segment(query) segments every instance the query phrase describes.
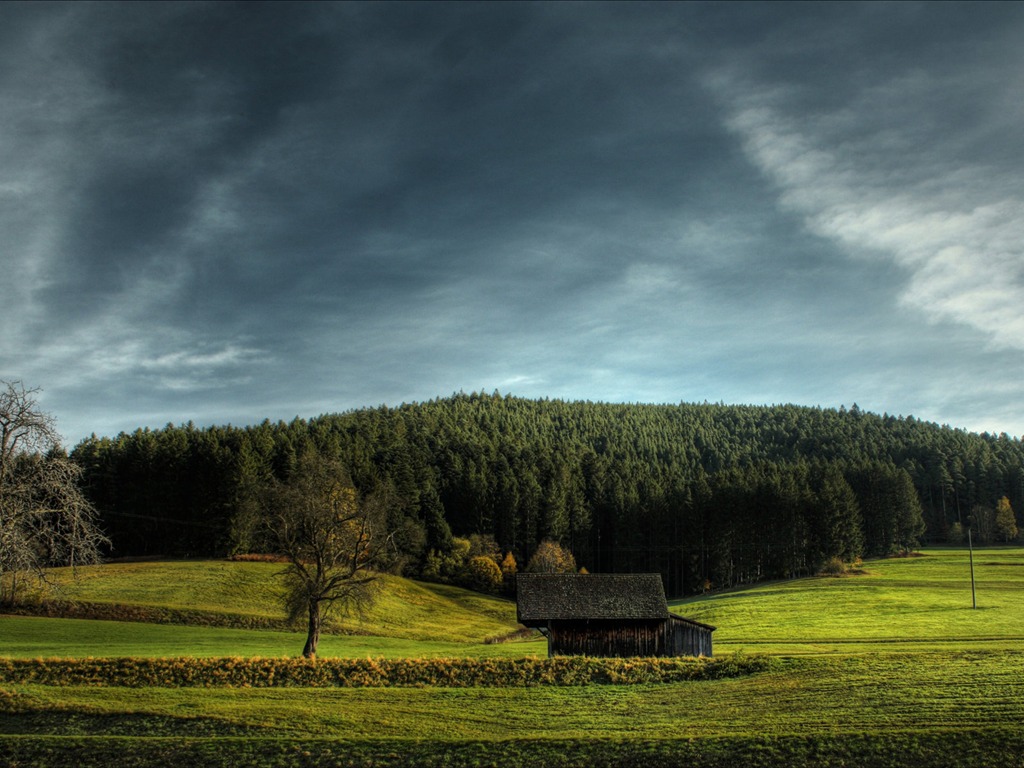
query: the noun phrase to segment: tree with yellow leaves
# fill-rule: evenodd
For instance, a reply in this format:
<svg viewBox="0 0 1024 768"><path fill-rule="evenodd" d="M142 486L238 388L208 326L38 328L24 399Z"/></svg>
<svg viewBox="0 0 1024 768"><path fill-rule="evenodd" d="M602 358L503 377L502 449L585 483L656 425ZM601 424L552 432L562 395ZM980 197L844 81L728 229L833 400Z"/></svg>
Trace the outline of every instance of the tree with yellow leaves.
<svg viewBox="0 0 1024 768"><path fill-rule="evenodd" d="M529 561L526 571L532 573L575 573L577 569L575 559L571 552L563 547L556 541L546 539L539 544L537 549Z"/></svg>
<svg viewBox="0 0 1024 768"><path fill-rule="evenodd" d="M995 516L995 526L997 534L1004 542L1009 542L1017 538L1018 534L1018 527L1016 523L1015 515L1008 498L1004 496L997 501Z"/></svg>

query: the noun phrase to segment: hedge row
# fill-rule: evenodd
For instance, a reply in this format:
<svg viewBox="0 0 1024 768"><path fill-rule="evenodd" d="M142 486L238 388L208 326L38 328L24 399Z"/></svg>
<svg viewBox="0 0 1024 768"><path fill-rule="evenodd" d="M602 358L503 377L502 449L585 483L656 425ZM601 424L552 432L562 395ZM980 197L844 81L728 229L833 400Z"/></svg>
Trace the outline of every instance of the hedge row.
<svg viewBox="0 0 1024 768"><path fill-rule="evenodd" d="M737 656L714 659L655 658L639 659L614 659L579 657L507 659L327 659L315 660L279 658L83 659L21 660L0 658L0 683L31 683L47 685L90 685L140 687L431 687L520 687L548 685L667 683L741 676L768 669L772 662L768 658Z"/></svg>

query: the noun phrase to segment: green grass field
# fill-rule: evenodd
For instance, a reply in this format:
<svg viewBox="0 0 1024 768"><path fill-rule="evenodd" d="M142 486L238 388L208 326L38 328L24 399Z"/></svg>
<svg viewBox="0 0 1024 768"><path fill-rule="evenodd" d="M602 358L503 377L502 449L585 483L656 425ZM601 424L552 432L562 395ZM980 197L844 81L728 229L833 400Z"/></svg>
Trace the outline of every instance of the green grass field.
<svg viewBox="0 0 1024 768"><path fill-rule="evenodd" d="M248 630L73 619L59 619L0 615L0 657L14 658L155 657L223 657L227 656L294 657L301 655L305 633ZM319 649L320 657L386 657L390 658L520 656L546 654L546 641L487 644L481 642L442 641L366 635L322 635Z"/></svg>
<svg viewBox="0 0 1024 768"><path fill-rule="evenodd" d="M256 617L282 622L286 619L281 600L280 564L207 560L166 562L120 563L77 568L73 577L69 569L55 570L58 588L50 596L77 601L176 609L229 616ZM435 640L447 642L479 642L488 637L504 634L515 629L515 603L444 585L417 582L383 575L378 583L374 602L360 613L331 615L329 626L333 631L417 640Z"/></svg>
<svg viewBox="0 0 1024 768"><path fill-rule="evenodd" d="M486 644L485 639L505 636L516 629L515 603L446 585L422 583L388 576L382 578L374 603L359 614L332 616L329 622L330 633L321 637L320 655L328 657L516 656L547 653L544 641ZM218 561L119 563L78 568L75 579L67 568L55 572L57 588L47 596L96 604L190 611L204 617L240 618L258 617L284 623L277 564ZM59 657L298 656L306 636L300 631L253 631L234 628L29 617L3 617L0 657Z"/></svg>
<svg viewBox="0 0 1024 768"><path fill-rule="evenodd" d="M672 603L672 610L720 628L714 636L716 650L780 654L877 652L886 648L893 650L979 648L1022 648L1024 631L1024 548L989 548L975 552L975 576L978 609L972 609L970 569L967 550L931 549L923 556L865 562L862 574L837 578L807 578Z"/></svg>
<svg viewBox="0 0 1024 768"><path fill-rule="evenodd" d="M777 659L766 671L736 678L670 684L451 688L133 688L0 684L0 765L159 765L201 761L203 765L605 765L1020 766L1024 765L1024 549L999 548L975 552L979 609L972 610L966 551L930 550L922 557L866 562L863 575L776 583L680 602L672 609L720 627L715 636L717 653L765 653ZM323 656L543 655L543 642L483 645L479 633L500 634L514 626L514 604L456 590L393 580L391 596L360 622L360 631L372 631L375 612L408 611L381 622L378 635L325 637ZM0 616L0 654L10 657L296 655L302 636L288 633ZM82 601L185 600L179 590L164 591L172 573L183 579L202 563L101 566L71 588ZM269 565L222 563L222 582L205 575L189 588L208 611L273 610L264 598L238 599L236 569L245 574L251 589L273 589ZM164 584L146 585L145 572Z"/></svg>

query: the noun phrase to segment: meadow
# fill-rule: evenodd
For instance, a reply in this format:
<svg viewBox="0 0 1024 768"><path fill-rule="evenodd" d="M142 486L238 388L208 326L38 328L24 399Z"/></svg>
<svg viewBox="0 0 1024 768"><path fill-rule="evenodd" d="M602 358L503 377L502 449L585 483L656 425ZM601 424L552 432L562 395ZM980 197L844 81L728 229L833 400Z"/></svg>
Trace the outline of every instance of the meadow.
<svg viewBox="0 0 1024 768"><path fill-rule="evenodd" d="M753 661L743 674L671 683L349 687L138 686L103 684L45 685L13 679L0 684L0 765L159 765L201 760L204 765L617 765L1024 766L1024 600L1024 548L998 548L975 552L978 610L972 609L966 550L928 550L918 557L866 562L858 575L775 583L673 603L673 610L715 625L718 658ZM354 658L453 657L503 660L544 655L544 642L483 643L515 628L513 603L444 587L393 580L387 601L362 617L344 619L337 630L364 633L326 636L321 655ZM284 656L301 648L301 634L225 628L0 616L0 655L9 658L113 656L153 657ZM221 584L211 578L188 598L163 592L172 567L182 579L203 563L107 565L67 587L67 596L85 602L150 600L155 608L187 603L209 613L276 612L262 588L273 591L272 565L223 563ZM247 603L231 598L237 565L248 581ZM417 612L425 628L419 637L412 617Z"/></svg>
<svg viewBox="0 0 1024 768"><path fill-rule="evenodd" d="M297 628L287 628L277 575L282 566L272 563L203 560L166 562L120 563L78 568L74 578L69 569L55 571L57 588L47 595L107 615L146 615L149 621L119 621L19 616L3 617L4 633L0 646L0 657L58 657L297 656L302 650L305 634ZM440 584L430 584L384 575L379 584L375 601L360 613L332 615L318 652L324 657L408 657L524 655L524 649L537 654L547 653L543 640L520 646L484 642L516 632L515 602ZM280 629L253 631L242 627L264 622Z"/></svg>
<svg viewBox="0 0 1024 768"><path fill-rule="evenodd" d="M1020 648L1024 637L1024 549L1007 547L976 550L974 556L977 608L972 608L971 574L967 549L929 549L917 556L869 561L856 574L837 578L817 577L774 583L670 603L673 610L720 628L715 635L715 649L781 654L878 652L882 650Z"/></svg>

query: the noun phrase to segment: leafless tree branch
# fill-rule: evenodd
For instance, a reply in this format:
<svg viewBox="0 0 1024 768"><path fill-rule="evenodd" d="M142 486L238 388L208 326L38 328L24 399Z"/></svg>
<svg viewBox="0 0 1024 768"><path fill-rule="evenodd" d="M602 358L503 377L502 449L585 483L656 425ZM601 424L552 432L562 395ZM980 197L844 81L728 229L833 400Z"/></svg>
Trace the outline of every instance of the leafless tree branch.
<svg viewBox="0 0 1024 768"><path fill-rule="evenodd" d="M0 381L0 602L17 600L19 589L32 577L44 579L47 566L84 564L98 561L102 551L110 543L99 528L96 513L79 488L81 470L62 453L53 418L39 409L35 396L38 390L25 388L21 382Z"/></svg>

